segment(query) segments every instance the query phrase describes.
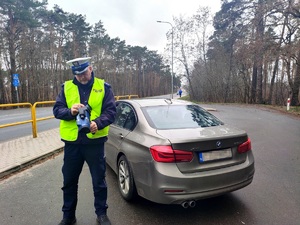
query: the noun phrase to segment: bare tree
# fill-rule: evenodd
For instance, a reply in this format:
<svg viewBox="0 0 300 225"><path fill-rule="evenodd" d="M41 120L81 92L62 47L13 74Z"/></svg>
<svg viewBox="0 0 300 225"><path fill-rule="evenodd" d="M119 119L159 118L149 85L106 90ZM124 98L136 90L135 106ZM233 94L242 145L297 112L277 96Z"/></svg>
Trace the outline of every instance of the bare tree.
<svg viewBox="0 0 300 225"><path fill-rule="evenodd" d="M32 11L45 6L46 2L41 2L30 0L15 0L17 1L2 0L0 3L0 12L3 16L3 21L5 24L5 29L7 37L9 49L9 56L10 70L11 80L13 79L11 76L17 72L16 56L19 46L20 35L23 31L24 27L34 27L38 25L37 21L33 16ZM13 91L11 93L13 102L17 102L17 94L14 90L13 85L11 90ZM14 83L11 81L11 85Z"/></svg>

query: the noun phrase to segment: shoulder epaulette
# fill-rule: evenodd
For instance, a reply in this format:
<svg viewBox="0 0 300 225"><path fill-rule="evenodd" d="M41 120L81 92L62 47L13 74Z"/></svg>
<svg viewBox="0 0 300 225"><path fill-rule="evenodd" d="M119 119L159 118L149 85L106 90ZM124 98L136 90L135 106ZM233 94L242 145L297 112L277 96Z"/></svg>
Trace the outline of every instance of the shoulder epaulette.
<svg viewBox="0 0 300 225"><path fill-rule="evenodd" d="M112 86L108 83L106 82L105 82L104 85L109 88Z"/></svg>

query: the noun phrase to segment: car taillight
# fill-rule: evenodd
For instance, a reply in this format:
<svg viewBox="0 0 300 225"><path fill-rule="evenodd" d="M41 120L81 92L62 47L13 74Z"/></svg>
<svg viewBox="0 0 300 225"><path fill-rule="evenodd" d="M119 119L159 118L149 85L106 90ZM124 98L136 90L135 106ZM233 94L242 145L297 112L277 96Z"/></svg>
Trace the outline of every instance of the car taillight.
<svg viewBox="0 0 300 225"><path fill-rule="evenodd" d="M181 162L190 162L193 158L193 154L192 152L177 150L173 150L171 146L152 146L151 148L150 146L150 151L154 160L158 162L170 163Z"/></svg>
<svg viewBox="0 0 300 225"><path fill-rule="evenodd" d="M237 151L240 153L244 153L251 150L251 141L249 137L248 140L245 142L239 145Z"/></svg>

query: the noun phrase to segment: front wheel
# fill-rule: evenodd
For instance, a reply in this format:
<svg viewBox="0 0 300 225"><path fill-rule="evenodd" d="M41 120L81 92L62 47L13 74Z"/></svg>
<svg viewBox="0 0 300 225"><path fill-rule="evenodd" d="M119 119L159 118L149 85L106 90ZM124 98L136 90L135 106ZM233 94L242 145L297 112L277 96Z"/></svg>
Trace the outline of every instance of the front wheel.
<svg viewBox="0 0 300 225"><path fill-rule="evenodd" d="M131 168L126 157L124 156L125 155L121 156L118 162L118 182L119 190L123 198L128 201L132 201L136 196L137 195L136 190L135 183L134 185L134 180Z"/></svg>

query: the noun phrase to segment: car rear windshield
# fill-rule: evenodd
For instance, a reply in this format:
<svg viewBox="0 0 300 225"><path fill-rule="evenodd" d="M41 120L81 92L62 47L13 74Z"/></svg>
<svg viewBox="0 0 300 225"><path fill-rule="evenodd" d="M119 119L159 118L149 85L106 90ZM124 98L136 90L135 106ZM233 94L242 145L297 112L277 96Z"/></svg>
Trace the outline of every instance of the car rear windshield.
<svg viewBox="0 0 300 225"><path fill-rule="evenodd" d="M160 129L180 129L189 128L208 127L221 125L224 123L218 119L210 113L205 110L197 105L170 105L166 106L152 106L141 108L148 122L153 128Z"/></svg>

